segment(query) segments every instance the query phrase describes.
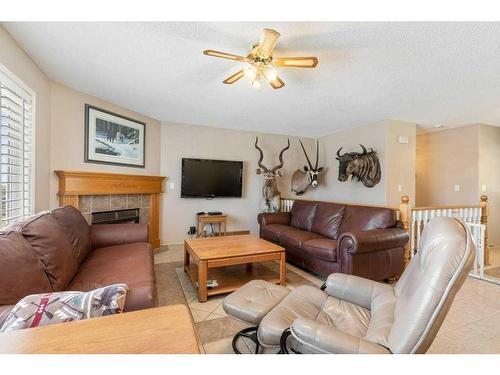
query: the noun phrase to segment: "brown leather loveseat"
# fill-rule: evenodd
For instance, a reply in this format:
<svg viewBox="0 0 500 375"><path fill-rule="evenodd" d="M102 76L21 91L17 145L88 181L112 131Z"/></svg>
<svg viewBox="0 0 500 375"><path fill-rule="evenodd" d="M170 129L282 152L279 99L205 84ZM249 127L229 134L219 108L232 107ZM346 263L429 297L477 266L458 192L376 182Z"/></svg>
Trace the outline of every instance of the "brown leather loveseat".
<svg viewBox="0 0 500 375"><path fill-rule="evenodd" d="M262 213L257 216L260 227L260 237L278 244L286 248L286 259L291 262L324 276L340 272L379 281L400 275L403 270L404 247L410 237L397 221L395 210L388 208L351 205L324 202L296 200L290 212Z"/></svg>
<svg viewBox="0 0 500 375"><path fill-rule="evenodd" d="M0 327L12 306L26 295L65 290L86 291L116 283L125 283L129 286L124 312L154 307L155 301L155 281L153 255L148 239L148 228L146 224L117 224L89 225L79 211L71 205L42 213L2 228L0 232Z"/></svg>

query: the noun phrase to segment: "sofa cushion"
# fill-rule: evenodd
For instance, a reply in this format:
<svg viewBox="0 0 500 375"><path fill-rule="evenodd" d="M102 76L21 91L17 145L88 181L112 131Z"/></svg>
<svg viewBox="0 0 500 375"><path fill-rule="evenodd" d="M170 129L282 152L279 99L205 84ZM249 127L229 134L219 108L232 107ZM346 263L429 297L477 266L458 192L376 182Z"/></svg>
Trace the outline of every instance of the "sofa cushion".
<svg viewBox="0 0 500 375"><path fill-rule="evenodd" d="M343 216L346 206L340 204L324 202L318 202L314 217L312 226L311 231L322 235L332 239L337 239L339 233L339 229L342 223Z"/></svg>
<svg viewBox="0 0 500 375"><path fill-rule="evenodd" d="M337 243L335 240L327 239L310 239L312 240L305 241L302 245L302 250L309 255L313 257L329 261L336 261L336 251Z"/></svg>
<svg viewBox="0 0 500 375"><path fill-rule="evenodd" d="M123 284L118 284L86 292L77 292L71 291L55 292L31 295L25 297L15 305L8 315L0 329L0 332L9 332L27 328L38 327L67 322L71 321L75 321L110 315L122 312L127 292L127 286Z"/></svg>
<svg viewBox="0 0 500 375"><path fill-rule="evenodd" d="M72 206L66 206L52 210L52 215L64 229L67 237L73 247L78 264L82 262L90 251L91 249L91 238L89 225L79 210Z"/></svg>
<svg viewBox="0 0 500 375"><path fill-rule="evenodd" d="M300 249L305 241L313 239L324 239L325 237L315 233L305 231L298 229L293 229L285 232L280 235L280 243L285 246L295 247Z"/></svg>
<svg viewBox="0 0 500 375"><path fill-rule="evenodd" d="M262 226L261 230L264 237L271 240L275 242L279 242L281 234L289 230L294 230L295 228L291 226L287 225L279 224L271 224L263 226Z"/></svg>
<svg viewBox="0 0 500 375"><path fill-rule="evenodd" d="M129 287L124 311L131 311L154 307L155 281L152 249L147 242L124 244L94 249L81 264L76 275L67 288L69 290L86 291L109 285L121 283L125 284Z"/></svg>
<svg viewBox="0 0 500 375"><path fill-rule="evenodd" d="M0 305L9 305L14 304L27 295L32 294L52 291L52 287L44 271L43 265L28 242L24 238L20 232L16 231L7 231L0 233Z"/></svg>
<svg viewBox="0 0 500 375"><path fill-rule="evenodd" d="M290 225L303 230L307 231L311 231L312 226L316 208L318 202L295 200L291 210L291 220Z"/></svg>
<svg viewBox="0 0 500 375"><path fill-rule="evenodd" d="M60 291L64 289L68 282L72 279L76 272L77 266L77 258L73 250L73 247L67 237L64 229L50 213L44 212L20 223L20 230L25 239L27 240L42 263L46 274L52 287L53 291Z"/></svg>
<svg viewBox="0 0 500 375"><path fill-rule="evenodd" d="M342 223L339 234L347 232L351 232L390 228L396 226L396 214L395 210L388 208L361 206L352 206L348 205L343 216Z"/></svg>
<svg viewBox="0 0 500 375"><path fill-rule="evenodd" d="M7 317L12 309L16 305L0 305L0 327L2 327Z"/></svg>

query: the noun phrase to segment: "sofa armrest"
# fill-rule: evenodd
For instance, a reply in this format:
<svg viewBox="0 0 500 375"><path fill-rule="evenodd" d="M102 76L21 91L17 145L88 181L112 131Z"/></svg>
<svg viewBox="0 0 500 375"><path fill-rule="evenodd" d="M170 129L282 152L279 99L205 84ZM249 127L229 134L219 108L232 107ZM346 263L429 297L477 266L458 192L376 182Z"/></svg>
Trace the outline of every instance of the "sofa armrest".
<svg viewBox="0 0 500 375"><path fill-rule="evenodd" d="M125 224L105 224L91 225L90 227L92 246L93 249L98 248L116 245L139 242L148 242L149 235L148 230L148 224L132 224L129 223Z"/></svg>
<svg viewBox="0 0 500 375"><path fill-rule="evenodd" d="M259 225L280 224L289 225L291 220L291 214L288 212L279 212L275 213L260 213L257 218Z"/></svg>
<svg viewBox="0 0 500 375"><path fill-rule="evenodd" d="M326 291L329 295L338 299L356 304L368 309L371 309L372 296L374 288L381 288L394 289L391 285L379 283L379 282L349 274L337 273L333 273L327 278L326 285Z"/></svg>
<svg viewBox="0 0 500 375"><path fill-rule="evenodd" d="M317 353L352 354L388 354L392 353L387 348L357 336L352 335L332 326L319 323L316 321L304 318L297 318L292 322L291 330L292 336L310 351Z"/></svg>
<svg viewBox="0 0 500 375"><path fill-rule="evenodd" d="M338 248L340 252L346 251L351 254L357 254L368 253L377 251L405 246L409 239L409 235L404 229L398 228L389 228L383 229L343 233L338 240Z"/></svg>

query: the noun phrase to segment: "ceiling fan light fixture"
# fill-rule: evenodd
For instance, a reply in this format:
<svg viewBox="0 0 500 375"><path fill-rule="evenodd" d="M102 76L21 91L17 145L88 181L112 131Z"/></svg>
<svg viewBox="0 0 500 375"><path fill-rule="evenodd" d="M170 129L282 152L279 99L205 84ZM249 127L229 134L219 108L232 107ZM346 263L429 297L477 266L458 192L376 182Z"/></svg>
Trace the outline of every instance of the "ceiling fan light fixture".
<svg viewBox="0 0 500 375"><path fill-rule="evenodd" d="M222 82L226 84L233 84L245 75L250 80L253 87L260 90L262 83L269 83L273 89L279 89L285 86L285 84L278 75L276 67L311 68L315 68L318 63L318 58L313 56L305 57L294 57L274 58L273 51L280 36L280 33L271 29L263 29L260 41L253 44L249 53L246 57L213 50L205 50L204 54L209 56L239 61L244 63L244 67L239 71Z"/></svg>
<svg viewBox="0 0 500 375"><path fill-rule="evenodd" d="M262 86L262 85L260 81L261 80L255 79L252 82L252 87L256 89L256 90L260 90Z"/></svg>
<svg viewBox="0 0 500 375"><path fill-rule="evenodd" d="M248 65L244 70L244 72L245 76L251 80L253 80L256 78L257 74L257 70L252 65Z"/></svg>
<svg viewBox="0 0 500 375"><path fill-rule="evenodd" d="M273 67L269 67L266 69L264 74L268 82L275 81L278 75L277 74L277 70Z"/></svg>

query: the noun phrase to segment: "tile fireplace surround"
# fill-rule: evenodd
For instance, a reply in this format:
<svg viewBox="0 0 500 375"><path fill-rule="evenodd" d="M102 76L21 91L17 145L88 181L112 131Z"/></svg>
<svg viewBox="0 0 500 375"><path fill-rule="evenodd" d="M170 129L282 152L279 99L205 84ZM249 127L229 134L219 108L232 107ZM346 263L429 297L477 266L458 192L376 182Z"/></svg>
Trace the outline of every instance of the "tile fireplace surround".
<svg viewBox="0 0 500 375"><path fill-rule="evenodd" d="M162 192L162 183L165 178L160 176L152 176L121 174L88 172L66 171L59 170L55 172L59 179L59 206L72 205L79 209L90 224L91 212L109 211L130 208L140 208L140 222L149 224L150 242L154 249L160 246L159 229L159 207L160 201L159 196Z"/></svg>
<svg viewBox="0 0 500 375"><path fill-rule="evenodd" d="M140 223L150 224L151 198L151 194L115 194L113 195L81 195L79 198L79 209L89 224L91 224L91 214L97 212L111 211L125 209L131 209L140 208Z"/></svg>

